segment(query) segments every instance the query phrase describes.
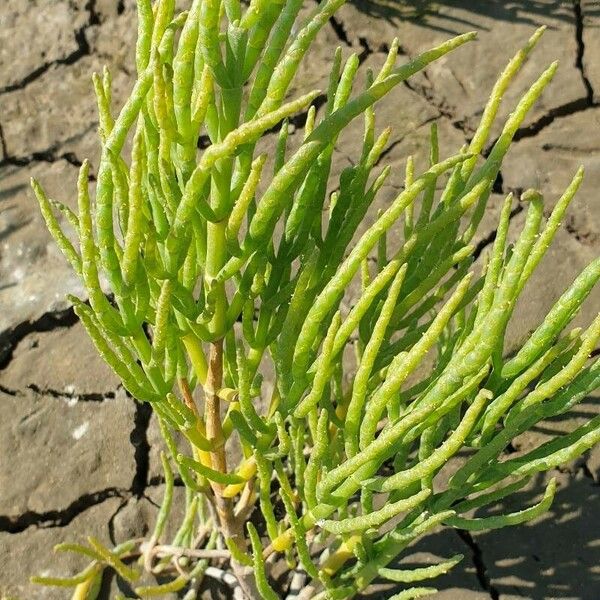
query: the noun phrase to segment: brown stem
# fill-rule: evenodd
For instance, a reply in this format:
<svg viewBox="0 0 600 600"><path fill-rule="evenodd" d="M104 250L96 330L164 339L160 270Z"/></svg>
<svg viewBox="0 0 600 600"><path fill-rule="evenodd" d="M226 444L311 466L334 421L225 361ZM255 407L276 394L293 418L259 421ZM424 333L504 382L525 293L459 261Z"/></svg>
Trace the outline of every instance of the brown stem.
<svg viewBox="0 0 600 600"><path fill-rule="evenodd" d="M179 378L179 385L182 395L184 402L189 409L199 418L200 416L198 412L198 409L194 400L192 392L189 386L189 381L185 378Z"/></svg>
<svg viewBox="0 0 600 600"><path fill-rule="evenodd" d="M254 508L256 497L254 490L254 480L250 479L246 484L239 501L234 510L234 514L237 519L244 521L249 517Z"/></svg>
<svg viewBox="0 0 600 600"><path fill-rule="evenodd" d="M227 472L227 465L225 451L222 442L223 435L220 411L220 400L218 393L222 386L223 366L223 341L219 340L210 345L209 366L205 390L206 394L205 403L205 419L207 439L216 445L216 450L211 453L211 458L212 468L221 472ZM214 483L213 487L222 490L222 485Z"/></svg>
<svg viewBox="0 0 600 600"><path fill-rule="evenodd" d="M211 344L210 349L207 379L205 389L205 418L207 439L214 445L215 449L211 454L211 467L223 473L227 472L227 463L223 439L222 424L220 412L220 401L218 393L222 386L223 374L223 341L219 340ZM243 522L235 518L232 499L224 498L222 494L224 486L211 482L215 498L215 503L222 533L226 539L231 539L242 552L246 552L246 541L244 533ZM235 575L244 593L249 600L261 600L252 571L232 558L231 564Z"/></svg>

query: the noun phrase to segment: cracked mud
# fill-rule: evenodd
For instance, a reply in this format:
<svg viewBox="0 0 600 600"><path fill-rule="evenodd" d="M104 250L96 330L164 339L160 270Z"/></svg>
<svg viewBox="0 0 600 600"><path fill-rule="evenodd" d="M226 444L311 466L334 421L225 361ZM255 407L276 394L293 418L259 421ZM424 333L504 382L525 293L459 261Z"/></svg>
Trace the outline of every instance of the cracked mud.
<svg viewBox="0 0 600 600"><path fill-rule="evenodd" d="M60 599L65 594L29 587L26 575L38 572L75 573L82 565L51 554L52 545L92 534L114 543L132 535L143 535L153 522L164 482L159 467L160 436L149 408L130 399L93 350L64 295L83 291L47 235L27 185L31 175L43 181L51 195L73 207L77 169L87 156L95 164L99 154L95 133L97 122L90 75L106 63L113 73L115 105L120 105L132 82L135 19L134 0L4 0L0 9L0 405L0 455L10 459L0 461L0 598ZM555 57L562 63L555 81L515 137L516 142L497 180L489 212L481 225L475 256L479 261L493 242L502 194L539 186L552 205L580 163L588 174L563 230L519 304L518 319L509 332L513 344L522 340L577 272L600 251L600 56L600 8L596 0L517 0L509 2L350 0L321 34L291 94L304 87L327 89L328 64L335 46L358 53L363 69L380 64L394 36L400 38L402 59L456 33L477 28L480 39L411 80L378 107L378 125L395 127L381 162L394 168L375 212L402 186L405 157L414 153L418 168L426 163L429 123L438 120L442 152L447 154L470 139L494 80L512 52L540 25L549 26L545 37L502 104L501 121L529 84ZM561 486L551 515L525 527L479 534L436 532L411 549L402 562L425 564L458 551L467 557L453 572L437 581L441 600L572 598L587 600L600 597L600 519L600 450L594 450L583 460L555 474ZM356 156L361 124L354 124L339 142L333 168L336 175ZM570 420L547 425L561 432L598 413L600 397L588 399ZM512 510L534 500L544 486L543 478L513 500ZM513 452L523 451L548 435L548 430L537 430L516 441ZM600 304L599 292L589 300L579 321L587 322ZM363 597L374 600L389 595L390 585L376 584ZM111 598L122 583L113 578L104 582L101 599ZM517 226L522 222L522 208L517 206L510 217ZM306 113L292 119L293 129L303 128ZM218 591L206 592L205 598L222 597Z"/></svg>

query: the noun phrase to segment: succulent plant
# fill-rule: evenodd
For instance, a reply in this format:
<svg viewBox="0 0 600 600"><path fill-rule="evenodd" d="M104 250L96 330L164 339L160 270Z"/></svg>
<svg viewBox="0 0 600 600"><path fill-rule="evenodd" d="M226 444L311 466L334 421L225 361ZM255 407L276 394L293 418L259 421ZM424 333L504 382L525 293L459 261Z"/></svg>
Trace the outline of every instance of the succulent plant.
<svg viewBox="0 0 600 600"><path fill-rule="evenodd" d="M287 100L288 89L315 36L345 0L323 0L308 11L303 0L193 0L189 9L176 15L174 0L138 0L137 82L117 117L113 114L110 72L94 76L102 149L94 197L89 194L89 163L82 165L78 185L78 214L47 198L38 182L32 184L49 230L86 287L88 299L70 299L99 352L137 401L150 403L159 420L168 452L163 455L165 494L154 531L144 544L134 539L110 550L91 537L88 546L65 544L58 549L78 552L93 560L84 571L72 578L34 577L36 583L75 587L75 598L95 598L104 569L112 568L144 598L187 589L185 599L195 598L203 576L221 578L242 598L275 600L269 569L273 559L283 554L293 575L289 598L351 598L380 576L406 586L448 572L460 556L426 568L399 571L388 566L410 543L440 524L472 531L522 523L548 510L556 489L552 479L540 503L513 514L473 517L473 510L492 505L526 485L532 476L580 455L600 439L600 417L521 455L506 457L503 452L513 439L542 420L566 413L600 383L600 361L591 357L600 336L600 316L585 330L565 330L600 277L600 259L593 261L575 280L519 350L510 357L504 352L506 328L520 294L549 246L584 175L579 171L544 223L542 194L530 189L519 200L527 206L524 225L514 245L507 245L513 196L504 201L493 247L482 268L474 267L474 237L514 134L557 70L553 63L522 97L494 142L488 140L503 94L544 31L540 28L500 74L471 142L449 158L440 158L436 126L431 127L430 167L417 175L412 159L407 160L404 188L371 222L366 218L391 169L381 165L391 129L376 133L374 104L406 79L475 37L475 33L462 34L398 67L397 39L378 73L368 72L365 86L357 89L358 56L334 53L328 87ZM365 119L361 156L334 181L330 173L338 135L357 117ZM173 501L174 467L186 491L186 515L172 543L163 540ZM446 482L435 477L464 448L471 450ZM273 156L258 153L258 141L280 128ZM302 139L291 149L288 119L297 114ZM140 585L143 571L167 577L166 584ZM396 600L425 596L431 588L407 587ZM210 561L226 558L231 569L224 571ZM269 369L274 372L270 386L262 377ZM63 232L58 212L71 229Z"/></svg>

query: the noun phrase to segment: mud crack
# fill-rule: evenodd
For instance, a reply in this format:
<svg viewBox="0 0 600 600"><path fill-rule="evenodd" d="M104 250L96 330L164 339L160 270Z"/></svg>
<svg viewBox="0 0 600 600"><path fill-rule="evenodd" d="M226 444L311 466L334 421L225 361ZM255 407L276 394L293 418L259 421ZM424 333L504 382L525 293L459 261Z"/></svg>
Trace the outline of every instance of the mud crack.
<svg viewBox="0 0 600 600"><path fill-rule="evenodd" d="M377 53L383 53L387 54L389 51L389 46L383 42L377 49L372 49L366 37L359 36L356 45L348 33L348 30L342 19L338 16L334 15L329 18L330 26L341 44L349 48L356 48L357 43L361 50L358 55L359 64L361 64L371 55ZM319 0L315 0L318 5Z"/></svg>
<svg viewBox="0 0 600 600"><path fill-rule="evenodd" d="M0 162L0 168L8 166L24 167L36 162L40 162L55 163L63 160L76 167L81 167L83 163L73 152L68 152L57 154L57 148L55 147L45 151L35 152L25 156L10 156L6 151L6 145L3 138L1 138L4 156Z"/></svg>
<svg viewBox="0 0 600 600"><path fill-rule="evenodd" d="M48 396L59 399L69 399L76 400L79 402L102 402L106 400L115 399L116 395L116 392L110 391L102 393L98 392L80 393L63 391L51 388L41 388L35 384L30 384L26 387L39 395Z"/></svg>
<svg viewBox="0 0 600 600"><path fill-rule="evenodd" d="M111 516L108 521L108 525L109 539L113 545L117 545L117 542L115 532L115 521L121 511L127 506L129 498L123 498L122 501L116 510Z"/></svg>
<svg viewBox="0 0 600 600"><path fill-rule="evenodd" d="M591 246L593 247L596 243L599 236L590 230L580 230L578 224L573 215L569 215L565 223L565 230L578 242L583 245Z"/></svg>
<svg viewBox="0 0 600 600"><path fill-rule="evenodd" d="M329 21L334 31L340 42L349 47L352 47L353 45L347 33L343 22L334 15L330 17Z"/></svg>
<svg viewBox="0 0 600 600"><path fill-rule="evenodd" d="M519 128L515 133L513 137L513 144L523 139L534 137L551 125L558 119L568 117L595 107L600 106L598 103L590 103L587 97L583 97L569 102L551 109L546 113L530 124ZM487 158L498 140L496 137L483 153L483 156Z"/></svg>
<svg viewBox="0 0 600 600"><path fill-rule="evenodd" d="M433 89L409 80L404 80L403 85L412 92L416 94L438 111L439 115L448 119L454 128L460 131L465 137L468 142L474 133L467 125L465 121L456 117L456 109L443 100L437 98L433 93ZM423 71L425 79L429 81L426 71Z"/></svg>
<svg viewBox="0 0 600 600"><path fill-rule="evenodd" d="M97 123L92 123L81 132L62 140L56 142L49 147L43 150L35 151L29 154L20 156L11 155L4 133L0 124L0 146L2 150L2 157L0 160L0 168L12 166L18 168L25 167L37 162L49 163L50 164L62 161L65 161L71 165L78 168L82 166L83 162L73 151L61 152L60 149L66 145L84 137L97 127ZM95 175L90 174L89 181L95 181Z"/></svg>
<svg viewBox="0 0 600 600"><path fill-rule="evenodd" d="M3 94L22 89L39 78L51 68L60 65L71 65L75 63L85 56L91 55L91 48L87 39L86 34L87 30L93 26L101 24L100 14L96 11L96 0L88 0L85 8L88 13L88 19L79 29L74 32L74 38L78 48L66 56L50 61L45 62L18 81L0 88L0 94Z"/></svg>
<svg viewBox="0 0 600 600"><path fill-rule="evenodd" d="M0 160L0 166L4 160L4 159L8 157L8 153L6 141L2 125L0 124L0 149L2 153L2 157Z"/></svg>
<svg viewBox="0 0 600 600"><path fill-rule="evenodd" d="M158 487L163 485L166 483L164 475L155 475L149 479L147 487L148 488ZM175 487L184 487L185 485L183 481L180 476L176 475L174 477L173 483Z"/></svg>
<svg viewBox="0 0 600 600"><path fill-rule="evenodd" d="M65 508L61 510L55 510L44 512L28 511L15 517L0 515L0 530L12 534L20 533L32 526L40 528L63 527L67 526L78 516L87 510L102 503L110 498L117 497L126 497L129 492L112 487L103 490L82 495Z"/></svg>
<svg viewBox="0 0 600 600"><path fill-rule="evenodd" d="M40 318L32 321L24 321L12 328L0 333L0 370L4 369L12 359L13 353L18 343L31 333L42 332L48 332L55 329L73 327L79 320L71 306L65 310L48 312L43 314Z"/></svg>
<svg viewBox="0 0 600 600"><path fill-rule="evenodd" d="M98 392L80 393L73 391L68 391L51 388L42 388L37 385L32 383L25 386L25 389L30 390L36 394L62 400L74 400L78 402L101 402L108 400L115 399L117 392L110 391L102 393ZM0 392L15 397L24 396L23 389L13 389L0 384Z"/></svg>
<svg viewBox="0 0 600 600"><path fill-rule="evenodd" d="M463 543L471 549L473 563L476 569L477 577L482 589L487 592L492 600L499 600L500 596L499 592L491 583L489 575L483 559L483 555L482 551L471 534L467 531L459 529L454 530Z"/></svg>
<svg viewBox="0 0 600 600"><path fill-rule="evenodd" d="M587 98L589 105L593 105L594 99L594 91L590 80L587 75L584 63L585 48L584 37L584 17L581 4L581 0L573 0L573 7L575 18L575 31L577 47L577 52L575 64L580 73L583 84L586 90Z"/></svg>
<svg viewBox="0 0 600 600"><path fill-rule="evenodd" d="M407 135L403 136L398 139L394 140L381 154L375 166L379 165L392 151L408 137L421 128L432 123L436 121L442 116L438 114L432 117L427 118L416 125Z"/></svg>
<svg viewBox="0 0 600 600"><path fill-rule="evenodd" d="M14 397L20 396L21 394L19 391L11 388L9 388L1 384L0 385L0 392L7 395Z"/></svg>
<svg viewBox="0 0 600 600"><path fill-rule="evenodd" d="M564 104L551 109L544 115L529 125L518 129L515 134L514 139L515 142L525 138L534 137L540 133L544 129L553 123L558 119L570 116L586 110L597 105L590 103L587 96Z"/></svg>
<svg viewBox="0 0 600 600"><path fill-rule="evenodd" d="M147 434L152 414L152 408L148 403L136 401L136 409L134 417L134 426L130 434L130 441L134 448L134 457L136 468L135 474L131 486L131 493L137 497L141 497L148 485L149 463L150 446Z"/></svg>

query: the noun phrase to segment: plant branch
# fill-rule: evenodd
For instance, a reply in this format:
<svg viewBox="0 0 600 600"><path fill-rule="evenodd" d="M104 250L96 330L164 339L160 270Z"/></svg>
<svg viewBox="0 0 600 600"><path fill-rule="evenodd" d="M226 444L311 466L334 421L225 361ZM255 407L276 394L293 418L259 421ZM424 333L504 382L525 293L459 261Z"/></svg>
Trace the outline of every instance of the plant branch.
<svg viewBox="0 0 600 600"><path fill-rule="evenodd" d="M222 423L220 413L220 399L217 392L222 388L223 372L223 340L218 340L210 345L208 374L205 389L205 415L207 439L216 447L210 454L212 468L223 473L227 473L227 464L224 445L221 443L223 438ZM232 499L223 497L222 493L224 488L222 484L211 482L215 498L215 502L221 530L225 538L231 540L239 548L240 552L246 552L246 542L243 530L243 522L234 516ZM244 593L249 600L260 600L260 595L256 586L252 571L232 558L232 568Z"/></svg>

